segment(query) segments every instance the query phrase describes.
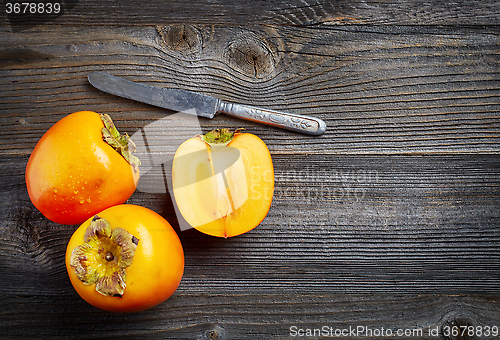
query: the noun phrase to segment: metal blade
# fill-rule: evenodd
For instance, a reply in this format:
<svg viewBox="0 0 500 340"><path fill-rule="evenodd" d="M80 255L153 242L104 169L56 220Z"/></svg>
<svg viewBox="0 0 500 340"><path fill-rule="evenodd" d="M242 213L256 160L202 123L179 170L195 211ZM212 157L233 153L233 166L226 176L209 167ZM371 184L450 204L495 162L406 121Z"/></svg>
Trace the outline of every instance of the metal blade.
<svg viewBox="0 0 500 340"><path fill-rule="evenodd" d="M90 84L102 91L118 96L174 111L195 114L202 117L209 118L214 118L220 104L220 100L213 97L184 90L173 89L151 86L130 81L102 72L92 72L88 77Z"/></svg>

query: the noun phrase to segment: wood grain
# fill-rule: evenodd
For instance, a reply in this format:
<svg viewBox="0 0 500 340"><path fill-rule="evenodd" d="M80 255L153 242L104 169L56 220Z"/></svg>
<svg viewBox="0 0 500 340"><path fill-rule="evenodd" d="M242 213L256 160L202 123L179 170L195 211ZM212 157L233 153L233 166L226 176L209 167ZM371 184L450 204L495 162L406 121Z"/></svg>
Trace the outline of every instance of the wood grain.
<svg viewBox="0 0 500 340"><path fill-rule="evenodd" d="M295 155L293 164L287 156L273 155L276 172L276 186L271 211L258 228L237 238L225 240L208 237L193 230L179 231L186 254L186 268L180 292L214 293L225 291L236 293L298 293L302 291L340 294L373 293L458 294L465 293L498 294L500 251L497 246L500 239L498 225L500 158L488 155L460 156L354 156L332 157ZM2 251L4 261L0 288L5 293L55 295L70 291L63 263L65 246L75 228L58 225L47 220L31 206L24 187L23 162L14 158L7 158L10 164L19 164L6 173L10 186L1 193L4 204L1 209L4 219ZM178 228L170 195L137 191L128 202L143 205L158 212ZM140 181L158 177L146 173ZM24 268L18 267L21 263L30 265ZM159 166L154 170L161 173L163 169Z"/></svg>
<svg viewBox="0 0 500 340"><path fill-rule="evenodd" d="M273 295L233 294L222 292L218 294L202 295L194 294L174 295L165 305L137 314L111 314L100 311L84 303L75 304L64 310L59 309L68 297L9 297L3 313L11 317L0 321L0 326L5 336L29 339L81 339L83 334L86 338L110 338L114 335L124 339L136 339L140 337L151 339L256 339L295 339L300 337L292 336L293 332L326 328L328 335L337 331L354 329L359 337L368 339L431 340L443 338L441 328L443 322L468 319L473 326L499 323L498 300L480 297L448 296L416 296L402 300L380 296L310 295L306 294L281 296ZM392 337L372 335L383 330L393 332ZM33 304L42 307L37 312L32 309ZM494 339L494 336L482 336L477 339ZM326 337L314 336L310 339L320 339ZM398 331L408 334L397 336Z"/></svg>
<svg viewBox="0 0 500 340"><path fill-rule="evenodd" d="M462 0L450 2L446 1L424 1L392 0L388 1L370 0L357 0L353 1L341 0L282 0L276 1L256 0L250 5L245 1L220 0L216 1L197 1L194 5L191 1L183 0L171 1L151 0L146 3L129 0L117 2L109 0L105 1L90 0L91 1L66 0L61 2L63 10L59 16L48 16L44 21L39 17L31 16L9 21L6 12L0 12L3 25L17 31L33 27L33 24L79 26L131 26L158 25L178 23L183 24L250 25L292 25L296 26L322 24L345 25L353 24L370 25L498 25L499 3L494 0L482 1L478 0L468 1Z"/></svg>
<svg viewBox="0 0 500 340"><path fill-rule="evenodd" d="M291 330L340 330L358 327L410 331L403 335L361 334L339 338L394 339L457 339L444 333L445 326L500 326L499 300L500 230L500 98L498 1L272 1L243 2L222 0L206 2L157 2L64 1L64 15L34 24L8 21L4 11L0 12L0 222L0 338L11 339L268 339L325 338L324 334L296 337ZM187 260L183 281L172 298L151 310L135 314L111 314L95 309L80 299L70 284L64 264L65 247L76 226L60 226L44 218L30 202L23 178L27 160L40 136L61 117L82 109L111 114L120 131L131 134L147 132L150 151L167 162L143 172L139 188L128 201L157 211L174 225L181 239ZM274 162L276 186L271 210L260 226L245 235L225 240L206 236L194 230L181 231L170 195L156 183L169 175L168 159L175 153L175 143L198 132L196 126L187 125L169 111L111 96L92 88L85 77L95 69L149 84L192 90L229 101L319 117L328 123L327 133L318 138L296 134L223 116L197 122L203 132L219 127L244 128L262 138L269 148ZM497 336L482 334L468 339L493 339Z"/></svg>
<svg viewBox="0 0 500 340"><path fill-rule="evenodd" d="M378 154L452 153L466 152L499 153L499 85L497 52L499 40L497 28L464 28L366 27L362 26L293 28L289 27L255 27L251 28L188 26L204 46L202 50L193 45L194 52L170 48L165 27L153 28L114 29L98 28L70 31L62 28L27 34L5 34L2 39L2 100L0 107L9 114L3 116L1 153L28 154L44 131L63 115L83 108L110 113L117 120L127 121L129 133L165 115L166 111L121 99L99 92L88 84L86 77L90 71L101 70L133 80L156 85L193 90L229 101L302 114L310 114L325 120L328 126L326 135L316 139L298 135L291 141L289 133L222 116L200 123L205 127L244 127L264 137L275 153ZM11 48L25 41L29 37L22 50ZM245 52L256 66L245 62ZM21 144L12 135L23 135Z"/></svg>

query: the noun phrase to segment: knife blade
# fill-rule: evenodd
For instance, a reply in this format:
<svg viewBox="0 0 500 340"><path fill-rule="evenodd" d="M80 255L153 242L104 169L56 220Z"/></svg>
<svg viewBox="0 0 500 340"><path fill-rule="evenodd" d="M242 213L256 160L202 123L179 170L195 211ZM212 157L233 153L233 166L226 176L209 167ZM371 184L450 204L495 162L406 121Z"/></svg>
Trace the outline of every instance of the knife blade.
<svg viewBox="0 0 500 340"><path fill-rule="evenodd" d="M153 86L130 81L100 71L89 73L88 80L92 86L104 92L151 105L175 111L190 113L202 117L212 119L217 114L222 113L235 117L285 129L310 135L322 135L326 130L326 125L323 120L313 117L265 109L234 103L226 102L214 97L190 91Z"/></svg>

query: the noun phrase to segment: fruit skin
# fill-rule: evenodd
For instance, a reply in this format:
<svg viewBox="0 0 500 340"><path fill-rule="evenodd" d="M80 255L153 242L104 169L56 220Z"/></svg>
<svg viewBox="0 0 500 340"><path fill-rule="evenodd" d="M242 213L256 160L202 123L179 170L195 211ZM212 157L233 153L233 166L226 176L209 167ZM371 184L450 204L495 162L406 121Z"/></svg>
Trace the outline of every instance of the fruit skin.
<svg viewBox="0 0 500 340"><path fill-rule="evenodd" d="M209 235L226 238L243 234L255 228L266 216L271 206L274 188L274 170L270 153L266 145L258 136L248 133L242 133L238 130L233 134L226 129L213 131L203 136L196 136L186 141L179 146L174 157L172 169L172 181L175 200L180 213L191 226L199 231ZM238 160L231 165L225 163L236 151ZM224 169L224 177L221 177L220 169ZM219 172L215 177L214 172Z"/></svg>
<svg viewBox="0 0 500 340"><path fill-rule="evenodd" d="M111 206L124 203L134 192L140 175L138 168L133 168L124 157L103 140L102 130L105 126L99 114L91 111L81 111L66 116L50 128L40 139L32 153L27 164L25 176L29 197L36 208L46 217L54 222L62 224L79 224L99 212Z"/></svg>
<svg viewBox="0 0 500 340"><path fill-rule="evenodd" d="M78 293L85 301L98 308L113 312L138 312L155 306L165 301L175 292L182 278L184 267L184 255L182 245L176 232L164 218L155 212L144 207L130 204L124 204L111 207L99 213L98 216L107 220L114 228L118 227L126 230L131 234L139 239L132 264L127 268L125 292L122 297L105 296L95 291L95 285L84 285L78 278L74 269L70 264L71 255L74 249L83 243L84 235L93 218L89 218L75 231L68 244L66 252L66 266L71 282Z"/></svg>

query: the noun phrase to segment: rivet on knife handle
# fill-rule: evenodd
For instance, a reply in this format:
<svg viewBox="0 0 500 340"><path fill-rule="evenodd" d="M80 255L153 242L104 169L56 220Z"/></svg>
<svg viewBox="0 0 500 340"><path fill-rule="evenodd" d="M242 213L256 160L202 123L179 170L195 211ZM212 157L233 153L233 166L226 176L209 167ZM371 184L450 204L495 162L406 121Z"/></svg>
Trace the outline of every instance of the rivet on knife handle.
<svg viewBox="0 0 500 340"><path fill-rule="evenodd" d="M324 121L317 118L305 116L270 110L232 103L226 103L221 101L218 111L222 113L240 118L290 130L311 135L322 135L326 130L326 125Z"/></svg>

